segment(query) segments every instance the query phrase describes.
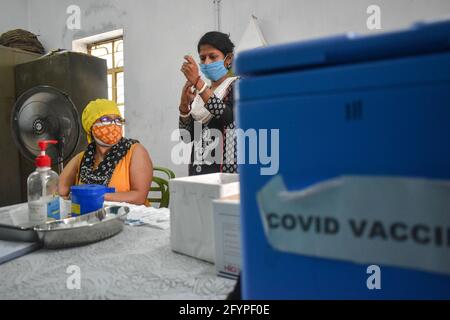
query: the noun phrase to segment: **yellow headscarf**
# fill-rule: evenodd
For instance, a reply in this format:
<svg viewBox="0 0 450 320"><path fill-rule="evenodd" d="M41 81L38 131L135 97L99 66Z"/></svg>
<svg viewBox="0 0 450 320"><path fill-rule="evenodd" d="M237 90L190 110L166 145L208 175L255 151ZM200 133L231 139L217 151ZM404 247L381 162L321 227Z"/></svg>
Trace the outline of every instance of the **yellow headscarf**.
<svg viewBox="0 0 450 320"><path fill-rule="evenodd" d="M94 123L101 117L107 115L116 115L121 116L120 110L115 102L110 100L104 99L96 99L98 100L91 101L85 108L82 114L82 125L87 134L88 143L91 143L92 139L91 134L91 130Z"/></svg>

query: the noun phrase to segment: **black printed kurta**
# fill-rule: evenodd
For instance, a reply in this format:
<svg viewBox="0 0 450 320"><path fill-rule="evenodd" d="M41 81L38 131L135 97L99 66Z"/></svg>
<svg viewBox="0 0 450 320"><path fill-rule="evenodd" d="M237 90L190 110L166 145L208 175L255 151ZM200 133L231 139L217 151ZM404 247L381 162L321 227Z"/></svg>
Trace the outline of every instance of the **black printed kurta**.
<svg viewBox="0 0 450 320"><path fill-rule="evenodd" d="M227 173L237 173L237 146L235 130L236 126L234 118L234 87L235 81L229 87L223 101L213 94L204 106L213 116L207 124L201 124L201 122L197 122L190 116L185 119L179 118L179 129L189 131L191 141L182 138L184 142L188 143L194 140L191 155L191 162L189 165L189 175L196 175L220 172ZM210 129L214 129L219 130L222 134L223 139L216 142L215 137L211 135ZM220 158L219 163L199 163L194 160L206 159L212 161L211 157ZM194 123L201 127L201 137L194 137ZM221 144L217 148L211 149L216 143ZM220 150L220 155L215 154L215 150Z"/></svg>

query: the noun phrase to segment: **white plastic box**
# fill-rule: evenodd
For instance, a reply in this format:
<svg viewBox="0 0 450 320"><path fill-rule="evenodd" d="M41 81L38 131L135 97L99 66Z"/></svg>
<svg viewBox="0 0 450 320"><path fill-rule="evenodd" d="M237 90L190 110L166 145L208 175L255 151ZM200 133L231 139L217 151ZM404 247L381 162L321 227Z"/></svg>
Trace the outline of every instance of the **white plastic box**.
<svg viewBox="0 0 450 320"><path fill-rule="evenodd" d="M240 272L241 264L241 251L240 228L240 199L239 194L213 201L215 233L215 263L217 275L228 278L237 279Z"/></svg>
<svg viewBox="0 0 450 320"><path fill-rule="evenodd" d="M214 231L213 216L213 200L218 199L239 193L239 176L235 174L214 173L212 174L173 179L169 181L170 197L170 218L171 247L173 251L191 256L196 258L214 263L215 259Z"/></svg>

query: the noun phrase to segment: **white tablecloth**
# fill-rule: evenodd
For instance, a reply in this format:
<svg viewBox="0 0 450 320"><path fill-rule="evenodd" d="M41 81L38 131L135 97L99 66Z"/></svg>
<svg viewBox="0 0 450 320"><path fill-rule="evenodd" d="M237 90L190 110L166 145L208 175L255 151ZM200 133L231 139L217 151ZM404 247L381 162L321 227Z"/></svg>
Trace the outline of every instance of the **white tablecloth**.
<svg viewBox="0 0 450 320"><path fill-rule="evenodd" d="M203 299L224 299L234 287L235 281L217 277L214 265L172 252L170 248L170 230L161 230L145 226L133 227L125 226L123 231L114 237L91 245L63 250L48 250L42 249L7 263L0 265L0 299ZM71 274L67 273L67 268L72 265L79 266L81 275L81 289L68 289L67 282Z"/></svg>

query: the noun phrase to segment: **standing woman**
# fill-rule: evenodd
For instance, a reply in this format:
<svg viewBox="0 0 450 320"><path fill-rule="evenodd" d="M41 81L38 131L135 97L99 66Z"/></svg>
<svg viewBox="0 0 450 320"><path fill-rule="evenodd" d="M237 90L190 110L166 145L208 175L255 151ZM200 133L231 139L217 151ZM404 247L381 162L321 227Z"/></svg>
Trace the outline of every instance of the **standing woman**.
<svg viewBox="0 0 450 320"><path fill-rule="evenodd" d="M234 87L237 77L233 77L230 71L233 59L234 45L227 34L214 31L205 34L200 40L197 46L200 62L200 68L191 56L185 56L181 70L186 79L186 83L183 87L179 109L180 113L179 124L180 130L188 130L191 141L184 141L188 143L194 140L189 169L189 175L198 175L218 172L237 173L237 160L234 112ZM211 86L204 82L200 76L200 70L211 82ZM200 128L201 136L194 137L195 127ZM215 133L221 132L220 139Z"/></svg>

